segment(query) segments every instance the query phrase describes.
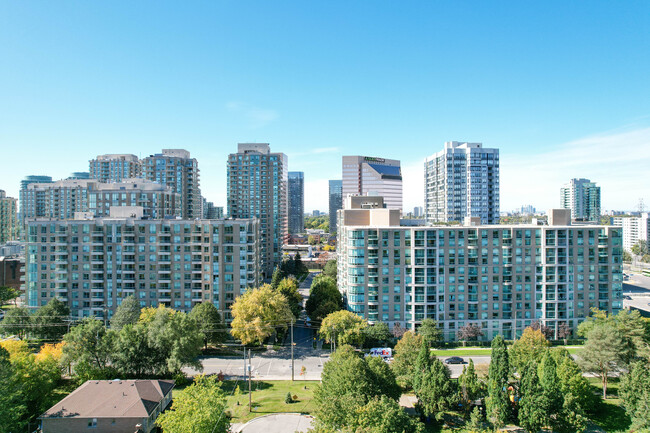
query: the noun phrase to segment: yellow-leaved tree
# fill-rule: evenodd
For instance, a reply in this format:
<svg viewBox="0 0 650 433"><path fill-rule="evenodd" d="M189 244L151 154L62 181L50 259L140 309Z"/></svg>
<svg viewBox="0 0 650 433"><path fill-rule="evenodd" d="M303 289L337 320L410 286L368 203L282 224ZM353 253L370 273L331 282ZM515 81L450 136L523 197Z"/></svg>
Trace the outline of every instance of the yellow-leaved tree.
<svg viewBox="0 0 650 433"><path fill-rule="evenodd" d="M236 299L231 309L233 319L231 323L231 334L244 344L261 343L279 329L286 329L293 316L286 297L275 290L270 285L266 284L256 289L250 289Z"/></svg>

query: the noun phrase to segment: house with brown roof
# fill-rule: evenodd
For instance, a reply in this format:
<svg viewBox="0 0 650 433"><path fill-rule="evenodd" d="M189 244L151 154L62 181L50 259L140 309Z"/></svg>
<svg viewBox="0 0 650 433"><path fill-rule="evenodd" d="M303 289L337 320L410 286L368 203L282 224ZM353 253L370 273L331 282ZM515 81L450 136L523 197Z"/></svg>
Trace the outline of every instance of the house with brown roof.
<svg viewBox="0 0 650 433"><path fill-rule="evenodd" d="M131 433L135 432L148 433L155 431L155 421L160 413L171 404L174 381L168 380L102 380L86 382L39 417L41 421L41 432L47 433L91 432L96 433Z"/></svg>

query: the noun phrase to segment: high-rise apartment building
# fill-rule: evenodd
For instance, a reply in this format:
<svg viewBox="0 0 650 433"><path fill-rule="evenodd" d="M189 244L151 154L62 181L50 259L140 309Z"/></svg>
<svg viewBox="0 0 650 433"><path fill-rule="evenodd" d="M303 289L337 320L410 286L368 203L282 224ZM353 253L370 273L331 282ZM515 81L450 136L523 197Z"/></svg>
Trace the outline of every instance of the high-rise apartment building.
<svg viewBox="0 0 650 433"><path fill-rule="evenodd" d="M140 178L131 178L119 183L102 183L94 179L67 179L49 183L36 183L27 185L26 202L26 218L73 219L75 212L91 212L94 216L101 217L110 215L110 207L127 206L141 206L144 212L143 216L147 218L181 217L180 195L172 191L171 187L155 182Z"/></svg>
<svg viewBox="0 0 650 433"><path fill-rule="evenodd" d="M19 201L19 219L21 230L24 226L27 213L27 188L29 184L36 183L52 183L52 177L48 176L35 175L31 175L26 177L20 182Z"/></svg>
<svg viewBox="0 0 650 433"><path fill-rule="evenodd" d="M600 188L596 184L588 179L579 178L581 179L573 179L562 187L560 194L561 207L565 209L570 209L572 219L577 220L599 222L600 218Z"/></svg>
<svg viewBox="0 0 650 433"><path fill-rule="evenodd" d="M66 179L90 179L90 173L88 172L72 172L68 178Z"/></svg>
<svg viewBox="0 0 650 433"><path fill-rule="evenodd" d="M88 186L88 211L97 217L109 217L111 207L130 206L140 206L143 210L143 217L153 219L159 219L171 217L181 217L181 195L173 191L171 187L142 178L130 178L118 183L106 183L90 182Z"/></svg>
<svg viewBox="0 0 650 433"><path fill-rule="evenodd" d="M261 259L262 271L267 278L271 276L274 266L280 263L282 259L282 247L288 238L287 221L287 209L288 157L283 153L271 153L269 143L238 143L238 152L229 155L227 169L227 197L228 215L233 218L259 218L260 222L261 246Z"/></svg>
<svg viewBox="0 0 650 433"><path fill-rule="evenodd" d="M384 197L386 207L392 209L402 209L402 175L400 161L374 157L360 156L342 156L342 196L343 200L350 195L365 195L380 196Z"/></svg>
<svg viewBox="0 0 650 433"><path fill-rule="evenodd" d="M219 206L215 206L213 202L209 202L206 200L203 204L203 219L222 219L224 216L223 207Z"/></svg>
<svg viewBox="0 0 650 433"><path fill-rule="evenodd" d="M26 293L29 307L40 307L56 296L68 305L73 317L103 316L106 309L109 318L124 298L132 294L143 307L163 305L186 312L199 302L212 302L226 320L230 319L230 308L235 299L248 288L259 285L259 224L257 220L212 220L142 219L142 210L137 207L115 208L112 217L83 220L29 220L28 225L26 255Z"/></svg>
<svg viewBox="0 0 650 433"><path fill-rule="evenodd" d="M98 183L94 180L86 179L66 179L53 182L43 183L30 183L27 187L25 197L25 219L44 217L46 218L67 219L73 218L75 212L87 212L89 208L89 190L93 184Z"/></svg>
<svg viewBox="0 0 650 433"><path fill-rule="evenodd" d="M499 150L495 148L483 148L482 143L462 143L453 141L446 142L443 150L426 159L425 164L425 215L427 223L448 222L462 222L465 217L480 217L482 224L494 224L499 222Z"/></svg>
<svg viewBox="0 0 650 433"><path fill-rule="evenodd" d="M460 328L471 323L481 327L485 339L491 339L499 333L508 339L520 336L524 328L539 320L556 332L563 323L575 331L579 323L589 316L590 308L597 308L614 314L622 308L622 268L621 229L613 226L572 225L567 210L552 210L548 225L480 225L478 217L468 218L464 226L405 227L400 225L398 211L358 204L339 212L338 257L338 285L348 309L371 322L382 322L414 329L426 318L436 319L444 330L445 339L454 341Z"/></svg>
<svg viewBox="0 0 650 433"><path fill-rule="evenodd" d="M0 245L4 244L7 242L17 240L19 236L19 228L17 214L17 201L15 198L7 197L4 190L0 190Z"/></svg>
<svg viewBox="0 0 650 433"><path fill-rule="evenodd" d="M288 230L289 234L299 234L304 232L304 172L288 172Z"/></svg>
<svg viewBox="0 0 650 433"><path fill-rule="evenodd" d="M141 162L137 156L132 154L107 154L98 156L94 159L89 161L89 168L90 178L98 180L100 182L113 183L117 183L121 182L125 179L142 177L142 169Z"/></svg>
<svg viewBox="0 0 650 433"><path fill-rule="evenodd" d="M329 233L337 233L337 211L341 209L343 201L342 190L342 180L329 180Z"/></svg>
<svg viewBox="0 0 650 433"><path fill-rule="evenodd" d="M182 217L186 219L202 218L202 199L200 189L198 163L196 159L190 157L190 152L182 149L163 149L162 153L151 155L142 160L142 173L145 178L171 187L173 192L180 194L180 204Z"/></svg>
<svg viewBox="0 0 650 433"><path fill-rule="evenodd" d="M631 252L632 247L642 240L647 242L650 241L650 217L648 213L642 213L640 217L635 217L631 216L627 217L617 217L613 218L612 224L619 227L622 227L623 239L623 246L624 250Z"/></svg>

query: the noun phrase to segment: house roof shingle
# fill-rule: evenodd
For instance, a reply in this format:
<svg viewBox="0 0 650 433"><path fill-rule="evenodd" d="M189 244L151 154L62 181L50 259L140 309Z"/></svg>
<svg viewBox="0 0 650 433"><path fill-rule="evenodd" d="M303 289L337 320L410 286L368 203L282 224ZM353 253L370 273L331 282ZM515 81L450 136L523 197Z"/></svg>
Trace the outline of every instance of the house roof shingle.
<svg viewBox="0 0 650 433"><path fill-rule="evenodd" d="M149 416L164 397L174 386L174 381L168 380L104 380L86 382L43 414L40 418L67 418L71 417L88 418L145 418Z"/></svg>

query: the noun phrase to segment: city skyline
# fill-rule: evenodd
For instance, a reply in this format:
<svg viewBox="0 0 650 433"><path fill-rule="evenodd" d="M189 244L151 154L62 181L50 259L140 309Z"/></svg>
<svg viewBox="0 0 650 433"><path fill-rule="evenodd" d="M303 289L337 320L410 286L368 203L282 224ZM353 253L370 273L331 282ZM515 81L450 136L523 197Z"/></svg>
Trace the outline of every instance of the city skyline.
<svg viewBox="0 0 650 433"><path fill-rule="evenodd" d="M583 5L453 4L415 4L408 7L338 3L325 5L200 3L191 9L171 4L77 4L61 2L55 5L1 4L0 53L7 64L0 72L0 141L9 158L0 188L17 198L20 180L29 175L46 175L63 180L70 172L85 170L90 159L106 153L132 153L142 158L162 148L184 148L200 162L202 195L220 207L226 204L226 159L236 142L266 142L289 156L289 171L305 171L305 210L327 209L328 179L340 179L341 155L359 154L402 161L405 211L423 205L423 162L447 141L481 142L486 146L501 150L501 209L506 211L528 203L541 210L558 206L558 191L567 178L590 178L602 187L602 209L634 210L640 197L649 203L647 166L650 161L650 92L643 73L650 64L647 31L650 21L650 4L629 2L622 8L605 1Z"/></svg>

